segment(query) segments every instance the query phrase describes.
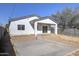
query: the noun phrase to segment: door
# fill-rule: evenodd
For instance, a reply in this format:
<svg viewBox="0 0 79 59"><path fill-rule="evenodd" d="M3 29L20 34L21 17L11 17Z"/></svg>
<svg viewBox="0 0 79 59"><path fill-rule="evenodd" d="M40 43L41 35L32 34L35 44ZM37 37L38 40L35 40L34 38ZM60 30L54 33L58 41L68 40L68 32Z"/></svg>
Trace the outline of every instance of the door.
<svg viewBox="0 0 79 59"><path fill-rule="evenodd" d="M48 29L48 26L43 26L42 31L43 33L47 33Z"/></svg>

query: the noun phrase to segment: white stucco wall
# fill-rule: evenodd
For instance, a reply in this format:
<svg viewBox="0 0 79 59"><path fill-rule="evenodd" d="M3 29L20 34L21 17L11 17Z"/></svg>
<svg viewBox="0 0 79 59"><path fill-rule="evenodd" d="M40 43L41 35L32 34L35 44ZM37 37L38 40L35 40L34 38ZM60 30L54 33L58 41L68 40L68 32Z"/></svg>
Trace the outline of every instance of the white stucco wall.
<svg viewBox="0 0 79 59"><path fill-rule="evenodd" d="M9 31L11 36L15 36L15 35L30 35L30 34L34 34L34 30L30 23L30 24L28 19L22 19L23 20L13 21L10 23ZM17 30L17 25L25 25L25 30ZM29 18L33 20L34 19L36 19L32 17L32 18ZM32 18L33 18L33 19Z"/></svg>

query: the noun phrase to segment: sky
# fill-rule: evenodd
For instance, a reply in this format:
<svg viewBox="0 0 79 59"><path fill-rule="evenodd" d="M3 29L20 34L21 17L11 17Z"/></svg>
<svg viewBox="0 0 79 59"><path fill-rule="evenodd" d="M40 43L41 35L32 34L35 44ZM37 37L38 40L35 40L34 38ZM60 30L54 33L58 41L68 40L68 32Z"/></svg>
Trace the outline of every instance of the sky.
<svg viewBox="0 0 79 59"><path fill-rule="evenodd" d="M8 20L11 16L11 18L23 16L26 16L34 14L41 16L49 16L57 12L58 11L62 11L63 9L68 7L69 8L74 8L79 7L79 4L77 3L13 3L15 4L11 3L3 3L5 4L1 3L3 4L0 3L0 24L4 24L8 23Z"/></svg>

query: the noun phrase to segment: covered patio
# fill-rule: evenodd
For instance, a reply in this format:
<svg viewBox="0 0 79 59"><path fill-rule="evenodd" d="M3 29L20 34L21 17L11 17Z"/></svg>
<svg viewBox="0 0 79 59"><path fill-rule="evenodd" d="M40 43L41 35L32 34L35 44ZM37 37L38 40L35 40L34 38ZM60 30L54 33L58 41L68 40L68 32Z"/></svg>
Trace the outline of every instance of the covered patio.
<svg viewBox="0 0 79 59"><path fill-rule="evenodd" d="M34 31L35 29L34 33L35 31L35 36L37 36L39 34L48 33L52 33L53 28L55 30L53 31L57 36L57 27L58 29L57 23L53 21L48 18L49 19L45 19L37 21L34 23ZM39 31L39 29L40 29L40 30Z"/></svg>

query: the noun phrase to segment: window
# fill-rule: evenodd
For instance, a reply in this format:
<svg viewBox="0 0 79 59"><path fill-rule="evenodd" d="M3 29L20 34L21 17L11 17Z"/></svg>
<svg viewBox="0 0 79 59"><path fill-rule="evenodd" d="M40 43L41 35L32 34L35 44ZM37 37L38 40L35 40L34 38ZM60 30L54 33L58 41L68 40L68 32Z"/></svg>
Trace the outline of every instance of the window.
<svg viewBox="0 0 79 59"><path fill-rule="evenodd" d="M18 25L18 30L25 30L25 25Z"/></svg>

